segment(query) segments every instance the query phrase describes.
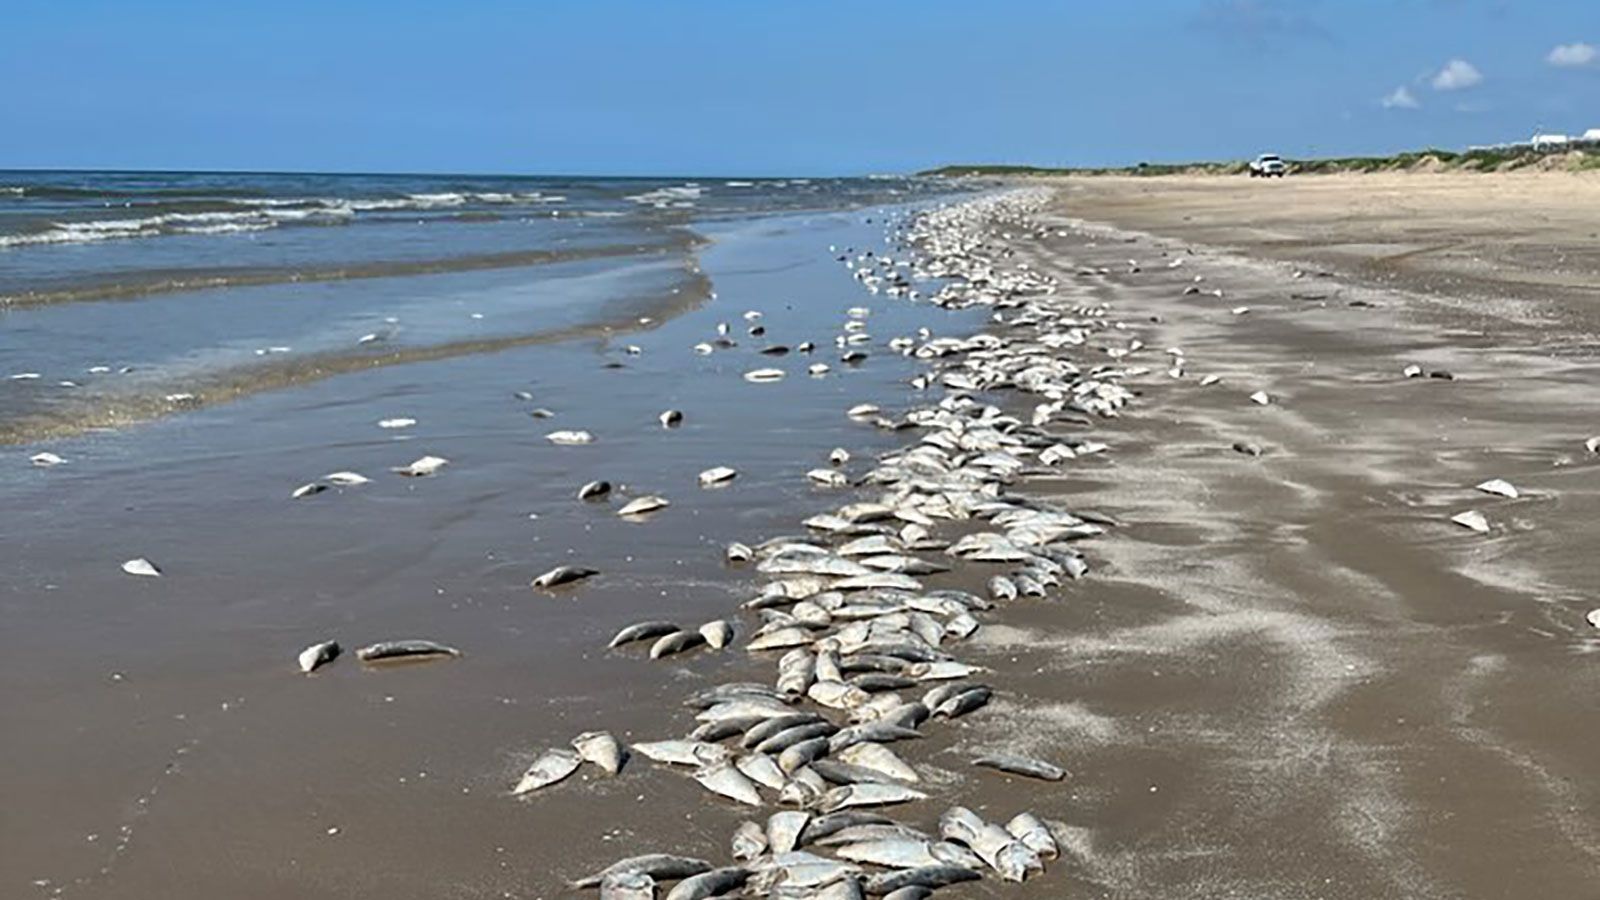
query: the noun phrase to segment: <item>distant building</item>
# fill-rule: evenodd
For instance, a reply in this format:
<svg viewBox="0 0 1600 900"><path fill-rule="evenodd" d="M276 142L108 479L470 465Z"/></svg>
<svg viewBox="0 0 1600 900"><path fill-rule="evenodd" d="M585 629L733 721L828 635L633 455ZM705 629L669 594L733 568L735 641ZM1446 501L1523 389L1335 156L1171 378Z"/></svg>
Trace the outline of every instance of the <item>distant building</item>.
<svg viewBox="0 0 1600 900"><path fill-rule="evenodd" d="M1531 144L1534 149L1544 149L1566 145L1570 142L1570 138L1564 134L1552 133L1534 134Z"/></svg>
<svg viewBox="0 0 1600 900"><path fill-rule="evenodd" d="M1585 142L1600 142L1600 128L1590 128L1584 132L1581 140Z"/></svg>

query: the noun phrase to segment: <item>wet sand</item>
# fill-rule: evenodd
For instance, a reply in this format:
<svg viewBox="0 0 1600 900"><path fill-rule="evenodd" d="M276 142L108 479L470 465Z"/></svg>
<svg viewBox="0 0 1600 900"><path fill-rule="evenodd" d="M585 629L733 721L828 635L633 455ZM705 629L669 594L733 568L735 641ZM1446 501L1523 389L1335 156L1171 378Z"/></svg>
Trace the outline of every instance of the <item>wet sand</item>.
<svg viewBox="0 0 1600 900"><path fill-rule="evenodd" d="M687 353L716 323L760 308L772 342L828 341L849 306L868 305L879 341L923 327L958 336L986 327L982 311L954 313L861 293L826 248L869 245L882 228L842 215L772 220L722 234L700 257L716 298L630 340L643 355L590 339L348 373L67 446L71 463L8 485L7 555L17 566L0 589L6 759L0 861L8 893L81 897L555 897L563 880L629 854L665 849L725 861L727 836L745 812L638 758L617 780L585 776L520 803L505 791L538 750L595 727L638 741L686 732L685 694L714 682L770 679L771 663L737 651L660 661L599 649L620 624L660 616L694 622L726 616L754 589L751 575L720 562L723 543L799 532L798 520L850 497L806 485L803 473L843 445L864 465L911 438L846 420L844 409L867 400L892 410L932 401L904 385L924 365L883 351L818 381L798 376L807 359L757 356L758 339L705 358ZM1106 303L1127 325L1079 352L1084 361L1140 338L1139 403L1080 432L1113 448L1019 487L1124 523L1090 545L1091 577L988 615L963 658L990 666L998 701L904 750L937 794L910 814L924 826L955 801L996 819L1026 807L1057 823L1067 857L1022 887L990 881L940 891L950 897L1586 897L1600 863L1595 813L1595 639L1585 622L1599 468L1581 444L1593 431L1590 356L1550 353L1548 328L1453 294L1401 293L1315 254L1318 275L1202 247L1154 198L1099 180L1060 191L1040 234L1013 234L1014 260L1060 275L1064 302ZM461 660L378 670L343 659L310 679L293 672L293 652L330 635L352 647L385 637L430 636L464 648ZM572 500L577 484L600 476L674 501L645 523ZM1067 782L1042 786L965 765L978 748L1046 754L1071 770ZM585 589L552 597L526 590L527 579L561 561L603 570ZM348 467L378 483L290 502L294 485ZM409 482L384 471L430 451L453 460L441 476ZM168 570L159 582L127 578L115 564L143 554ZM590 428L594 446L553 448L541 436L554 428ZM1480 537L1447 522L1463 508L1483 509L1495 530ZM701 490L694 473L722 463L742 473L725 489ZM1514 502L1472 491L1486 477L1505 477L1526 491ZM772 363L792 372L778 385L748 385L738 373ZM966 567L928 583L973 588L989 570ZM383 415L416 415L420 425L397 437L374 426ZM1172 235L1164 240L1108 231L1081 218ZM685 409L685 425L667 432L654 419L666 407ZM1199 274L1225 298L1180 293ZM1184 348L1184 377L1168 376L1168 346ZM1456 380L1402 377L1412 361ZM1248 216L1207 184L1220 215ZM1232 452L1236 440L1262 445L1259 459Z"/></svg>

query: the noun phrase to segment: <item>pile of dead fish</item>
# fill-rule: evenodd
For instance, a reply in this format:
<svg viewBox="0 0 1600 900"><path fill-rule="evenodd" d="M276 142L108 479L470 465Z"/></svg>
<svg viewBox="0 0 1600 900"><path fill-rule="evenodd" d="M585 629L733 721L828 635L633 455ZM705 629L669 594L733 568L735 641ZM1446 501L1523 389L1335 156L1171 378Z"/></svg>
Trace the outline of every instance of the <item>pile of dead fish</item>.
<svg viewBox="0 0 1600 900"><path fill-rule="evenodd" d="M897 339L897 348L930 364L913 386L944 391L942 398L895 419L862 405L850 415L920 435L852 481L868 496L803 521L807 532L726 549L731 563L752 565L765 581L744 609L759 621L744 644L748 652L775 657L773 683L730 683L702 690L687 699L698 725L682 738L623 745L611 735L593 731L538 756L513 791L523 795L557 784L588 763L614 775L632 754L684 772L713 794L752 808L777 807L761 821L746 821L733 832L727 865L668 853L631 857L575 883L609 898L654 898L658 882L675 881L667 900L692 900L741 892L752 897L921 898L944 886L989 876L1017 883L1042 874L1059 851L1049 826L1026 810L994 823L961 806L948 807L932 829L897 820L889 810L931 799L916 768L902 756L927 729L983 709L994 695L980 667L960 660L954 652L999 605L1039 596L1090 568L1075 542L1101 534L1108 522L1008 492L1009 485L1108 448L1071 431L1117 413L1131 398L1116 363L1089 367L1068 356L1101 336L1116 337L1103 309L1063 303L1050 279L1003 265L1006 251L991 244L995 228L1024 225L1043 197L1023 191L958 204L914 217L900 235L908 258L845 257L862 283L912 297L914 282L939 282L929 301L948 307L992 306L994 330L966 338ZM957 559L994 566L985 594L927 587L923 579L948 570ZM1049 782L1065 776L1053 761L990 753L971 763ZM611 645L668 634L668 623L645 622L624 628ZM1022 416L979 398L999 391L1021 395ZM848 452L834 451L836 468L850 461Z"/></svg>

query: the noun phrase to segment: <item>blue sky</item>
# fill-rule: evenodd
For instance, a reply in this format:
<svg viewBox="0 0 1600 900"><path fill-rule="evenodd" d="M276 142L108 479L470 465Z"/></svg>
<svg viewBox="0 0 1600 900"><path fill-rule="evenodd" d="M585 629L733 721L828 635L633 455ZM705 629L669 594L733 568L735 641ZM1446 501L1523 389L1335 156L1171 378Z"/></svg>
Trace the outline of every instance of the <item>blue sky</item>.
<svg viewBox="0 0 1600 900"><path fill-rule="evenodd" d="M1083 165L1237 157L1268 149L1295 155L1377 152L1431 145L1455 147L1600 126L1600 0L1128 0L947 2L731 0L440 2L346 0L249 2L7 0L0 68L0 166L649 174L826 174L903 171L959 160Z"/></svg>

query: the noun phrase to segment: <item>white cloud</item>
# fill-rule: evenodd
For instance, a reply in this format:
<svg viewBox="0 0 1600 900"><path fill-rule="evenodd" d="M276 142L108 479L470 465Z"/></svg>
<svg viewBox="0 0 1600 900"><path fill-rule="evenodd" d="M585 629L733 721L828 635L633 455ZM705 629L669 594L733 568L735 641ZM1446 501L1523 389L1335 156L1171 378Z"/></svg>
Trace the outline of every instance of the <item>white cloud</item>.
<svg viewBox="0 0 1600 900"><path fill-rule="evenodd" d="M1470 88L1482 82L1483 77L1479 70L1467 61L1460 59L1452 59L1430 80L1433 88L1440 91L1451 91Z"/></svg>
<svg viewBox="0 0 1600 900"><path fill-rule="evenodd" d="M1388 109L1398 108L1403 109L1415 109L1420 107L1420 103L1406 86L1402 85L1382 98L1380 102L1383 108Z"/></svg>
<svg viewBox="0 0 1600 900"><path fill-rule="evenodd" d="M1546 60L1550 65L1560 67L1583 67L1591 65L1600 54L1594 46L1586 43L1577 42L1554 47L1547 56Z"/></svg>

